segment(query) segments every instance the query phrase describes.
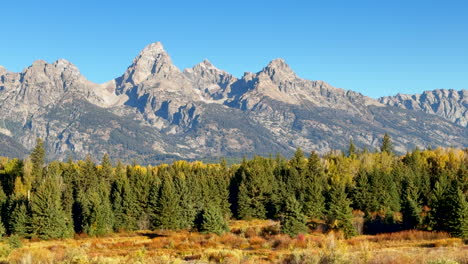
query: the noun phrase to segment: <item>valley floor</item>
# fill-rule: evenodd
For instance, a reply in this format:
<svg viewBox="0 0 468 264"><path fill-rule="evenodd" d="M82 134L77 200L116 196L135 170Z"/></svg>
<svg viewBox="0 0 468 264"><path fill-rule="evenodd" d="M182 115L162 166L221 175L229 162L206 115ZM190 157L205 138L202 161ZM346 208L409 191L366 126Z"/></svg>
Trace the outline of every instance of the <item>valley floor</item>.
<svg viewBox="0 0 468 264"><path fill-rule="evenodd" d="M0 245L0 252L3 263L468 263L468 246L460 239L451 237L445 233L436 233L417 231L405 231L397 233L368 236L363 235L346 240L340 238L338 234L326 234L314 233L291 238L286 235L277 233L277 223L269 220L255 220L251 221L231 221L230 231L220 236L213 234L206 234L184 231L177 232L167 231L142 231L113 234L105 237L93 238L78 236L73 239L43 241L27 240L17 241L7 237Z"/></svg>

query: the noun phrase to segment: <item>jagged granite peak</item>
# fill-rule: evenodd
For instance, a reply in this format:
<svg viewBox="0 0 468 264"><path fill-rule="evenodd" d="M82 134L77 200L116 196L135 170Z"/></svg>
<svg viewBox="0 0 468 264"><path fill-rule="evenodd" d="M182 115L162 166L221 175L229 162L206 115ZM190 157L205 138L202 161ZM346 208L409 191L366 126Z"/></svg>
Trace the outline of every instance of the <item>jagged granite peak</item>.
<svg viewBox="0 0 468 264"><path fill-rule="evenodd" d="M71 89L76 85L80 85L87 81L80 73L77 67L69 62L62 59L50 64L42 60L35 60L32 65L25 69L20 75L20 81L15 82L11 85L18 87L17 99L25 103L34 105L45 106L59 99L67 90Z"/></svg>
<svg viewBox="0 0 468 264"><path fill-rule="evenodd" d="M107 107L116 104L118 100L117 96L114 94L115 86L108 83L102 85L91 82L84 77L76 66L70 62L64 59L60 59L52 63L49 63L43 60L36 60L29 66L19 73L7 72L0 75L0 103L0 108L12 115L16 116L20 119L24 119L29 115L42 111L49 105L58 103L68 93L73 94L73 98L79 98L87 100L92 103L103 107Z"/></svg>
<svg viewBox="0 0 468 264"><path fill-rule="evenodd" d="M157 42L146 46L133 61L124 74L115 80L116 86L116 94L120 95L124 95L129 98L123 104L135 108L149 124L159 129L169 129L181 124L187 124L182 117L189 117L196 113L197 107L194 103L203 102L205 99L200 90L196 89L192 81L173 64L170 57L164 49L161 43Z"/></svg>
<svg viewBox="0 0 468 264"><path fill-rule="evenodd" d="M262 72L269 76L272 80L276 82L283 81L287 79L292 79L297 78L297 76L287 63L286 63L284 59L278 58L273 60L260 72Z"/></svg>
<svg viewBox="0 0 468 264"><path fill-rule="evenodd" d="M194 67L194 68L197 67L210 70L220 70L212 64L208 59L204 59L204 60L195 66Z"/></svg>
<svg viewBox="0 0 468 264"><path fill-rule="evenodd" d="M332 107L354 112L358 114L363 114L367 111L366 107L370 105L381 106L383 105L374 99L364 96L361 94L334 87L323 81L312 81L301 78L297 76L283 59L275 59L259 72L255 74L249 73L245 73L242 79L243 87L246 92L239 95L236 103L231 99L228 103L247 109L251 109L261 103L266 98L293 105L312 105L318 107Z"/></svg>
<svg viewBox="0 0 468 264"><path fill-rule="evenodd" d="M406 94L398 94L394 96L388 96L379 98L380 102L386 105L412 110L422 111L426 113L433 114L443 117L455 123L465 127L468 127L468 90L461 90L459 91L451 89L438 89L430 91L425 91L421 94L416 94L412 95Z"/></svg>
<svg viewBox="0 0 468 264"><path fill-rule="evenodd" d="M125 73L121 78L122 85L129 83L133 86L137 85L151 78L157 78L170 79L179 76L181 73L179 69L173 64L171 59L160 42L156 42L145 47L134 59L132 65L130 65Z"/></svg>
<svg viewBox="0 0 468 264"><path fill-rule="evenodd" d="M221 73L226 73L226 72L219 69L212 64L208 59L204 59L203 61L197 64L191 68L184 69L184 73L195 73L199 74L214 73L218 73L223 72Z"/></svg>
<svg viewBox="0 0 468 264"><path fill-rule="evenodd" d="M193 67L189 69L184 69L184 74L193 84L195 89L199 90L203 97L207 100L222 100L226 99L231 91L232 84L236 82L237 78L230 74L224 71L219 69L212 64L207 58L201 62Z"/></svg>

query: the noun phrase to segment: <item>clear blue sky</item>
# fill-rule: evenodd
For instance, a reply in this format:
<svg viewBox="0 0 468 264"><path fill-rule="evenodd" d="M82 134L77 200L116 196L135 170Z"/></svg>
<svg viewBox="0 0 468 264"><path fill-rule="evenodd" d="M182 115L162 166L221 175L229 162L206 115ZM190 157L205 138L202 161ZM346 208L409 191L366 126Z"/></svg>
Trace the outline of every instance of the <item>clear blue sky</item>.
<svg viewBox="0 0 468 264"><path fill-rule="evenodd" d="M0 7L1 26L0 43L0 64L12 71L20 71L38 58L51 62L62 57L75 64L88 79L97 82L104 82L121 75L142 48L152 42L161 41L179 68L191 67L206 58L218 67L241 77L245 71L258 72L271 60L278 57L284 58L297 74L306 79L326 81L337 87L354 90L373 97L402 93L412 93L441 88L468 89L468 0L422 0L362 1L358 0L298 1L218 1L86 1L45 1L3 1Z"/></svg>

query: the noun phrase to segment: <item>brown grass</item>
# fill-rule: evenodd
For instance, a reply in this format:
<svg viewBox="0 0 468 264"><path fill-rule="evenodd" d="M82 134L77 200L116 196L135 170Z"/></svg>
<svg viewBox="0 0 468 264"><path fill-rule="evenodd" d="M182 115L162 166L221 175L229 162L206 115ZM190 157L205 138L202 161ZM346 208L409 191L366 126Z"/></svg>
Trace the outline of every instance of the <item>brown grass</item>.
<svg viewBox="0 0 468 264"><path fill-rule="evenodd" d="M413 240L425 240L444 239L448 238L451 236L447 233L443 232L431 232L414 230L410 230L408 231L404 231L392 233L379 234L371 237L368 239L377 242L386 241Z"/></svg>
<svg viewBox="0 0 468 264"><path fill-rule="evenodd" d="M161 230L120 233L98 238L92 238L80 235L73 239L51 241L23 240L23 248L12 249L5 243L0 243L0 261L8 261L8 263L166 263L377 263L456 263L468 263L468 248L461 239L453 238L445 233L409 231L371 236L359 236L348 240L342 239L339 233L322 234L315 232L291 238L286 235L278 233L279 227L278 223L271 221L256 220L252 221L231 221L231 231L220 236L212 234L203 234L185 231L175 232Z"/></svg>

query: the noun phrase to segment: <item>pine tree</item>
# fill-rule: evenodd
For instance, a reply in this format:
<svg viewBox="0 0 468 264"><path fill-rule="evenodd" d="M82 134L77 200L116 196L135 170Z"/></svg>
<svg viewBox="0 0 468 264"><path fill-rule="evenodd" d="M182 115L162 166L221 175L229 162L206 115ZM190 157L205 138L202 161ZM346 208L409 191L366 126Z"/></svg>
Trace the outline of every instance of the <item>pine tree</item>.
<svg viewBox="0 0 468 264"><path fill-rule="evenodd" d="M304 192L306 181L307 165L307 161L302 150L298 148L295 153L293 157L290 161L283 179L286 189L287 193L294 194L296 198L300 203L304 203Z"/></svg>
<svg viewBox="0 0 468 264"><path fill-rule="evenodd" d="M320 218L323 216L325 209L325 198L323 194L324 186L325 182L326 182L324 169L321 163L320 158L316 152L312 152L308 160L307 166L307 170L305 173L305 177L303 199L303 212L306 216L314 218Z"/></svg>
<svg viewBox="0 0 468 264"><path fill-rule="evenodd" d="M106 153L103 157L101 163L101 168L99 172L99 178L103 180L108 184L109 184L112 182L113 176L113 170L111 162L108 154Z"/></svg>
<svg viewBox="0 0 468 264"><path fill-rule="evenodd" d="M54 171L51 175L47 175L46 177L32 197L31 204L31 230L34 235L36 235L42 239L61 238L70 237L72 233L71 227L67 225L67 218L61 203L61 188L60 184L61 176L57 175L53 175ZM48 174L53 169L49 167Z"/></svg>
<svg viewBox="0 0 468 264"><path fill-rule="evenodd" d="M147 168L142 168L138 165L134 167L128 167L128 172L130 183L131 192L133 197L132 201L133 205L132 205L134 213L138 228L143 229L149 229L148 216L148 212L147 208L148 202L151 183L152 180L151 173Z"/></svg>
<svg viewBox="0 0 468 264"><path fill-rule="evenodd" d="M63 182L61 191L62 193L61 197L62 207L64 212L66 216L66 224L72 229L74 229L73 206L77 197L77 193L76 192L78 188L75 183L76 182L77 172L74 163L70 158L67 163L63 164L63 171L62 176Z"/></svg>
<svg viewBox="0 0 468 264"><path fill-rule="evenodd" d="M301 233L306 233L307 231L306 220L305 216L302 212L302 209L299 202L292 196L287 198L285 203L284 210L282 214L281 223L281 230L282 232L291 236L295 236Z"/></svg>
<svg viewBox="0 0 468 264"><path fill-rule="evenodd" d="M350 206L351 201L347 198L344 186L334 185L331 190L330 195L330 202L328 206L328 213L329 223L332 228L336 228L342 231L346 238L348 238L356 235L357 233L353 226L352 221L353 216L352 213L352 209Z"/></svg>
<svg viewBox="0 0 468 264"><path fill-rule="evenodd" d="M349 142L348 153L348 157L353 157L353 159L356 155L356 147L352 139L350 139Z"/></svg>
<svg viewBox="0 0 468 264"><path fill-rule="evenodd" d="M200 214L196 222L197 226L199 232L210 233L215 233L219 235L229 230L227 222L223 215L222 210L218 207L211 205L209 205L203 209Z"/></svg>
<svg viewBox="0 0 468 264"><path fill-rule="evenodd" d="M468 238L468 203L466 195L460 190L458 182L457 183L455 179L452 183L441 204L441 207L445 209L445 224L443 224L444 230L448 232L454 236L464 238Z"/></svg>
<svg viewBox="0 0 468 264"><path fill-rule="evenodd" d="M175 189L173 180L170 175L163 175L156 205L153 209L152 217L151 221L154 228L163 229L169 229L176 230L180 228L181 224L180 225L181 210L179 202L180 198L176 190Z"/></svg>
<svg viewBox="0 0 468 264"><path fill-rule="evenodd" d="M160 181L156 180L151 183L149 196L148 199L148 215L150 223L150 229L155 229L159 227L157 225L159 221L158 219L159 215L158 209L159 203Z"/></svg>
<svg viewBox="0 0 468 264"><path fill-rule="evenodd" d="M444 200L447 194L447 190L449 186L448 179L444 177L442 177L435 183L433 191L430 198L429 205L431 209L429 213L428 221L429 228L432 230L444 230L445 228L444 226L446 222L448 208L444 208Z"/></svg>
<svg viewBox="0 0 468 264"><path fill-rule="evenodd" d="M197 213L196 209L194 207L193 200L192 202L193 195L190 189L188 188L186 180L183 175L179 174L178 176L174 178L174 187L178 194L179 199L178 206L180 208L180 212L179 221L180 229L186 229L192 227L196 217Z"/></svg>
<svg viewBox="0 0 468 264"><path fill-rule="evenodd" d="M385 134L383 138L382 143L380 148L381 152L385 152L389 154L392 154L393 152L393 148L390 136L386 133Z"/></svg>
<svg viewBox="0 0 468 264"><path fill-rule="evenodd" d="M27 201L22 197L18 198L12 197L10 203L9 210L10 214L8 220L8 233L17 235L23 237L29 236L31 228L30 227L30 212Z"/></svg>
<svg viewBox="0 0 468 264"><path fill-rule="evenodd" d="M91 236L100 236L109 233L113 230L114 222L114 218L109 198L109 192L108 187L101 181L98 185L91 189L86 193L80 191L79 198L79 203L82 214L82 225L81 230Z"/></svg>
<svg viewBox="0 0 468 264"><path fill-rule="evenodd" d="M241 219L250 219L254 218L261 219L265 219L267 215L267 205L272 201L273 183L275 179L273 172L273 168L271 168L271 163L266 159L259 157L255 157L253 160L243 163L236 173L236 174L240 175L239 179L237 202L237 217Z"/></svg>
<svg viewBox="0 0 468 264"><path fill-rule="evenodd" d="M372 187L369 181L369 177L367 172L361 169L357 175L355 181L355 186L351 194L352 199L354 208L361 210L367 214L369 214L373 211L378 207L376 204L377 199L372 192Z"/></svg>
<svg viewBox="0 0 468 264"><path fill-rule="evenodd" d="M91 158L92 157L88 155L85 160L81 167L81 173L80 177L77 178L77 183L80 189L84 191L90 190L90 189L95 187L98 185L99 181L95 164Z"/></svg>
<svg viewBox="0 0 468 264"><path fill-rule="evenodd" d="M418 189L414 185L412 179L409 177L406 181L406 185L402 199L402 203L403 225L408 229L413 229L417 227L421 224L422 220L421 214L422 210L419 199L419 193Z"/></svg>
<svg viewBox="0 0 468 264"><path fill-rule="evenodd" d="M135 208L136 204L135 197L124 169L122 165L119 163L116 169L116 178L112 185L110 195L111 199L111 203L114 214L115 219L114 230L133 230L137 229L137 222L136 218L137 216Z"/></svg>
<svg viewBox="0 0 468 264"><path fill-rule="evenodd" d="M385 213L391 213L395 212L400 211L400 198L397 191L395 182L391 174L379 169L375 169L369 174L370 184L370 189L372 194L374 207L370 209L373 211L379 211Z"/></svg>
<svg viewBox="0 0 468 264"><path fill-rule="evenodd" d="M37 137L36 141L36 145L31 154L30 153L30 157L32 164L32 172L34 176L32 177L36 180L37 180L41 178L43 173L43 168L45 160L46 153L45 152L44 143L42 139Z"/></svg>

